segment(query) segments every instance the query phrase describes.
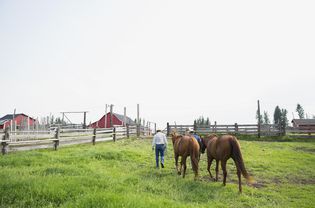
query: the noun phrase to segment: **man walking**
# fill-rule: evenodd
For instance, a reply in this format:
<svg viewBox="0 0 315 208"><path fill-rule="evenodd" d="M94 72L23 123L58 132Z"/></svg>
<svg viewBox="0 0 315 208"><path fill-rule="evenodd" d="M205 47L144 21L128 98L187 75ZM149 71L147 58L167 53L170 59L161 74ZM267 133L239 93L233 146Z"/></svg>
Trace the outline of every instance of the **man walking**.
<svg viewBox="0 0 315 208"><path fill-rule="evenodd" d="M162 130L157 130L157 133L154 135L152 143L152 149L153 151L155 147L155 154L156 164L156 168L159 168L159 154L161 158L161 167L164 168L164 152L167 146L167 140L165 134L160 131Z"/></svg>

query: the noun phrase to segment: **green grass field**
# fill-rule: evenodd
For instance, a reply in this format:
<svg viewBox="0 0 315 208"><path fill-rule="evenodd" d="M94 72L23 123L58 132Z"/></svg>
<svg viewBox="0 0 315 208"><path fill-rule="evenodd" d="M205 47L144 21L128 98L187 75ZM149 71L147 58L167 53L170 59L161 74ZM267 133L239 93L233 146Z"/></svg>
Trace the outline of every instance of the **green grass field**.
<svg viewBox="0 0 315 208"><path fill-rule="evenodd" d="M209 178L206 168L206 155L202 155L200 166L200 180L196 181L192 180L194 176L189 159L186 178L184 179L176 174L174 167L174 163L172 145L170 144L167 152L165 169L155 169L154 155L151 149L151 139L135 139L121 140L116 142L98 143L94 147L90 144L61 148L57 151L49 150L41 150L11 153L0 157L0 207L154 207L306 207L315 207L315 142L298 142L298 140L282 142L260 141L251 141L247 138L241 141L244 160L248 171L258 183L254 186L247 186L243 179L243 194L238 193L237 179L235 166L230 159L228 166L227 187L222 187L222 173L220 169L219 182L212 182ZM214 174L214 164L212 170Z"/></svg>

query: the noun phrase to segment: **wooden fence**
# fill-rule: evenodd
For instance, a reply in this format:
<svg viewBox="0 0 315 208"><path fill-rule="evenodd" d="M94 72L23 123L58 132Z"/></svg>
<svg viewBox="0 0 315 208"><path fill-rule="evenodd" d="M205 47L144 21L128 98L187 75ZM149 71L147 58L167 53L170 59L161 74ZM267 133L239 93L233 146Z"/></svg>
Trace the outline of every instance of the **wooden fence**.
<svg viewBox="0 0 315 208"><path fill-rule="evenodd" d="M99 129L63 129L57 128L53 130L49 131L14 131L10 132L8 129L3 132L0 132L1 150L2 154L13 151L26 150L46 148L54 148L56 151L59 146L65 146L69 145L87 143L92 143L94 146L97 142L106 141L115 141L122 138L128 138L138 134L137 127L128 125L125 127L118 127ZM140 128L140 134L146 135L145 128L143 129Z"/></svg>
<svg viewBox="0 0 315 208"><path fill-rule="evenodd" d="M262 125L254 124L236 124L238 123L227 125L219 125L215 123L214 125L202 125L204 126L196 125L170 125L167 122L167 135L169 135L174 129L181 134L185 134L186 130L193 130L199 134L209 134L213 133L224 134L232 134L268 136L276 136L285 135L293 137L311 137L315 135L315 129L301 130L297 128L289 127L284 128L278 125L270 124L260 124Z"/></svg>

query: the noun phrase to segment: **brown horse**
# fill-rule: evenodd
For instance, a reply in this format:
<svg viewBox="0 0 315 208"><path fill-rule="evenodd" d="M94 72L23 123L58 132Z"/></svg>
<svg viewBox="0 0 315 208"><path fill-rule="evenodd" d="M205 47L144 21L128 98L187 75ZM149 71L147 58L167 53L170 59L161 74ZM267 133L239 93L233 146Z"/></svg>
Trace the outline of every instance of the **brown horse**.
<svg viewBox="0 0 315 208"><path fill-rule="evenodd" d="M181 175L182 171L182 167L183 169L183 178L185 177L186 169L187 168L186 164L186 160L189 155L190 155L192 168L195 174L195 181L198 177L198 173L199 153L199 145L195 138L194 138L190 136L185 136L179 135L175 132L172 132L171 135L173 144L175 161L176 169L179 175ZM181 166L179 171L178 167L178 159L180 155L181 157Z"/></svg>
<svg viewBox="0 0 315 208"><path fill-rule="evenodd" d="M207 153L208 165L207 169L209 173L211 178L213 178L210 170L211 164L214 159L216 160L216 176L215 181L218 181L218 169L219 161L221 161L221 167L223 171L223 185L225 186L226 182L226 178L227 174L226 165L228 159L231 158L234 160L237 169L237 173L239 185L239 192L242 192L241 179L241 173L245 177L248 182L252 183L252 177L248 175L243 161L242 154L240 149L240 145L236 137L231 135L224 135L220 137L214 134L202 139L202 143L203 142L207 149Z"/></svg>

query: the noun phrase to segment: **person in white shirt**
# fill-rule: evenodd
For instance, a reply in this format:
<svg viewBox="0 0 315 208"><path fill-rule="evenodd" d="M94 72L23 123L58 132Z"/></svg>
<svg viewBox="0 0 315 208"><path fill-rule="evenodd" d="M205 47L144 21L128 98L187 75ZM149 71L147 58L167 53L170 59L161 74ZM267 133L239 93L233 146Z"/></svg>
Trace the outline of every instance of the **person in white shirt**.
<svg viewBox="0 0 315 208"><path fill-rule="evenodd" d="M164 168L164 152L167 146L167 139L164 133L161 132L161 130L157 130L157 133L154 135L152 143L152 149L153 151L155 147L155 154L156 164L156 168L159 168L159 154L161 158L161 167Z"/></svg>

